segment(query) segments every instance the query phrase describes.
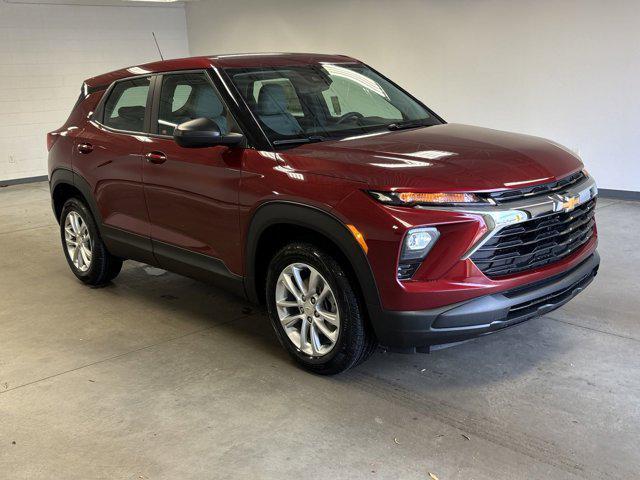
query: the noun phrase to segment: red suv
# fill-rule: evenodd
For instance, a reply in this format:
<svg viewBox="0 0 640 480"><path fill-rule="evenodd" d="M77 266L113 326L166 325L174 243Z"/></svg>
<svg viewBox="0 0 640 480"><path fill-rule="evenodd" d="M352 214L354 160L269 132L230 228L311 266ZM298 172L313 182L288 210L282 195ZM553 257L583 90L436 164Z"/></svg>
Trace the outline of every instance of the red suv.
<svg viewBox="0 0 640 480"><path fill-rule="evenodd" d="M117 277L124 259L133 259L230 288L256 302L264 302L279 340L297 362L315 373L333 374L366 360L378 343L390 349L413 352L490 333L559 307L585 288L596 275L599 263L594 215L597 187L575 154L553 142L535 137L448 123L415 98L365 64L346 56L303 54L250 54L203 57L166 61L123 69L86 80L66 125L48 135L50 188L65 255L73 273L86 284L102 285Z"/></svg>

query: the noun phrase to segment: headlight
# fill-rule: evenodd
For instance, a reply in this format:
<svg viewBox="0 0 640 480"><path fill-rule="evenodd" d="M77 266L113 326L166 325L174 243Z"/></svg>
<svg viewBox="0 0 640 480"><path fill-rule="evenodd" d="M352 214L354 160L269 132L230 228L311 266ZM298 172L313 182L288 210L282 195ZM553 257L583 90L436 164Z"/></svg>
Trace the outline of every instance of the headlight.
<svg viewBox="0 0 640 480"><path fill-rule="evenodd" d="M430 193L408 192L391 192L369 191L368 193L380 202L385 204L406 206L419 205L452 205L487 204L487 200L473 193Z"/></svg>
<svg viewBox="0 0 640 480"><path fill-rule="evenodd" d="M400 262L407 262L416 261L424 259L439 237L439 231L433 227L420 227L409 230L406 235L404 240L400 257Z"/></svg>

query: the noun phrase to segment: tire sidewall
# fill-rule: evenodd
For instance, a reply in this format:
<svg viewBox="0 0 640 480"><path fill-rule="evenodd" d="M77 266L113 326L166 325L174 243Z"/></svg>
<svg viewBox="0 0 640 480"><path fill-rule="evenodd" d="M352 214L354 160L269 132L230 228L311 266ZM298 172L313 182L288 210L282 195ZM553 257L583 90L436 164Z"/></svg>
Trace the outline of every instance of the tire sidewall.
<svg viewBox="0 0 640 480"><path fill-rule="evenodd" d="M349 347L353 341L353 336L362 325L356 298L344 272L337 262L331 257L310 245L300 244L292 244L282 249L275 255L270 264L266 284L266 300L270 321L281 344L296 360L311 370L320 370L324 367L331 368L336 365L345 363ZM308 264L317 270L329 284L335 297L340 317L340 330L334 348L326 355L319 357L312 357L300 351L290 340L280 322L275 302L275 290L278 279L283 270L290 265L298 262Z"/></svg>

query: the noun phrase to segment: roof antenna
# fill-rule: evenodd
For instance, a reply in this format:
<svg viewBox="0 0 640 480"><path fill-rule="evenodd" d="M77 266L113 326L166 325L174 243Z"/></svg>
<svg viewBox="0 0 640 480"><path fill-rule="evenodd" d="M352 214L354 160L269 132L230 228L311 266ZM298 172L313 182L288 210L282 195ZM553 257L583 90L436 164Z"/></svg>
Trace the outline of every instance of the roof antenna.
<svg viewBox="0 0 640 480"><path fill-rule="evenodd" d="M155 32L152 31L152 35L156 46L158 50L161 60L164 60L161 50L158 43L157 39L155 35Z"/></svg>

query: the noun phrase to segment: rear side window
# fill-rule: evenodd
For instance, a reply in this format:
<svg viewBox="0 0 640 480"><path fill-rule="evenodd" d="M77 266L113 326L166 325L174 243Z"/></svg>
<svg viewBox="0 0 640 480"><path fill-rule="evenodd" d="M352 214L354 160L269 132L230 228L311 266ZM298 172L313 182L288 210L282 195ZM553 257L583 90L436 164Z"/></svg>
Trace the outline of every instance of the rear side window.
<svg viewBox="0 0 640 480"><path fill-rule="evenodd" d="M150 84L150 77L139 78L118 82L111 91L104 107L104 125L115 129L136 132L142 132L144 128L144 121L146 110L147 100Z"/></svg>

